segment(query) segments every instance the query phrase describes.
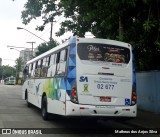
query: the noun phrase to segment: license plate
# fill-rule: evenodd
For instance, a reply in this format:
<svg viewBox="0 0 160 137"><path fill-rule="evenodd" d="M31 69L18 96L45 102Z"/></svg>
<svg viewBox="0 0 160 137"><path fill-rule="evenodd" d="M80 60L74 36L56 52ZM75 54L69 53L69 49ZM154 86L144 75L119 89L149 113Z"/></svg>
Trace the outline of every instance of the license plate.
<svg viewBox="0 0 160 137"><path fill-rule="evenodd" d="M100 97L100 101L103 102L111 102L111 98L109 97Z"/></svg>

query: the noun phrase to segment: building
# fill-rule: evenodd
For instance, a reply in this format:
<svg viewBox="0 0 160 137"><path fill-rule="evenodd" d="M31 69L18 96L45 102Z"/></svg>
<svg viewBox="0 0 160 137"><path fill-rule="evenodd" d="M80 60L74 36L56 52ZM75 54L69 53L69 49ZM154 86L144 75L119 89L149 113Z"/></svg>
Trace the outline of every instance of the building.
<svg viewBox="0 0 160 137"><path fill-rule="evenodd" d="M25 65L27 62L27 61L31 60L33 57L33 53L31 49L26 48L26 49L20 51L20 56L23 60Z"/></svg>

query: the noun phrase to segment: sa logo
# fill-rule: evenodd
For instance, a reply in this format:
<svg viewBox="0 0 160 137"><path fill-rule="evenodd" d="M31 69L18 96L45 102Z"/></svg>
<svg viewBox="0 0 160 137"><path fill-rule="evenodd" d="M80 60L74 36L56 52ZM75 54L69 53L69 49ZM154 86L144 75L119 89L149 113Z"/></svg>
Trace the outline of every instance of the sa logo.
<svg viewBox="0 0 160 137"><path fill-rule="evenodd" d="M88 82L88 77L81 76L79 81L82 82Z"/></svg>

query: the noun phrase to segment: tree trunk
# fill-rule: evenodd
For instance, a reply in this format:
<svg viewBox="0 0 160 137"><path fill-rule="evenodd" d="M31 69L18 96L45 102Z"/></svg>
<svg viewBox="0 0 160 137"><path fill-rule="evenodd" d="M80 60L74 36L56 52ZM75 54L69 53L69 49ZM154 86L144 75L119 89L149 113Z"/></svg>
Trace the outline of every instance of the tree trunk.
<svg viewBox="0 0 160 137"><path fill-rule="evenodd" d="M123 36L124 32L123 27L121 16L119 16L119 40L123 41L121 40L123 40Z"/></svg>

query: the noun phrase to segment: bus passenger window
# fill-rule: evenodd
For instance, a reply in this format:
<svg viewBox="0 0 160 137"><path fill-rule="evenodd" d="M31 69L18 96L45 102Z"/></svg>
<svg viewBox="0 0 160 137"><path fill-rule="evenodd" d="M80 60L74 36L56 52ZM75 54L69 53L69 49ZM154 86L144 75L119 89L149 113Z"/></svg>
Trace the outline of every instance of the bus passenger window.
<svg viewBox="0 0 160 137"><path fill-rule="evenodd" d="M41 68L42 64L42 60L40 60L39 59L37 68Z"/></svg>
<svg viewBox="0 0 160 137"><path fill-rule="evenodd" d="M66 53L67 49L63 50L61 52L60 58L60 62L62 62L66 61Z"/></svg>
<svg viewBox="0 0 160 137"><path fill-rule="evenodd" d="M42 61L42 68L46 66L46 59L45 57Z"/></svg>
<svg viewBox="0 0 160 137"><path fill-rule="evenodd" d="M50 56L46 58L48 59L47 60L48 64L45 65L49 66L50 64L50 60L51 56Z"/></svg>
<svg viewBox="0 0 160 137"><path fill-rule="evenodd" d="M50 64L48 70L47 77L54 77L56 68L56 54L53 53L50 57Z"/></svg>
<svg viewBox="0 0 160 137"><path fill-rule="evenodd" d="M52 54L50 60L50 66L54 64L55 64L55 55L57 54Z"/></svg>
<svg viewBox="0 0 160 137"><path fill-rule="evenodd" d="M48 61L47 63L47 58L44 58L42 62L44 62L42 64L41 73L41 77L46 77L47 76L48 66L47 68L48 63L47 65Z"/></svg>
<svg viewBox="0 0 160 137"><path fill-rule="evenodd" d="M35 61L33 64L33 67L31 73L31 78L34 78L35 76L36 63Z"/></svg>
<svg viewBox="0 0 160 137"><path fill-rule="evenodd" d="M67 52L67 49L65 49L61 51L59 55L59 61L57 61L56 74L56 75L61 76L65 76L66 68ZM57 60L58 60L58 59L57 58Z"/></svg>
<svg viewBox="0 0 160 137"><path fill-rule="evenodd" d="M31 77L31 73L33 68L33 63L29 65L29 79Z"/></svg>
<svg viewBox="0 0 160 137"><path fill-rule="evenodd" d="M57 53L56 63L59 63L60 61L60 52Z"/></svg>
<svg viewBox="0 0 160 137"><path fill-rule="evenodd" d="M40 60L36 62L35 77L40 77L41 68L42 62L42 60Z"/></svg>

